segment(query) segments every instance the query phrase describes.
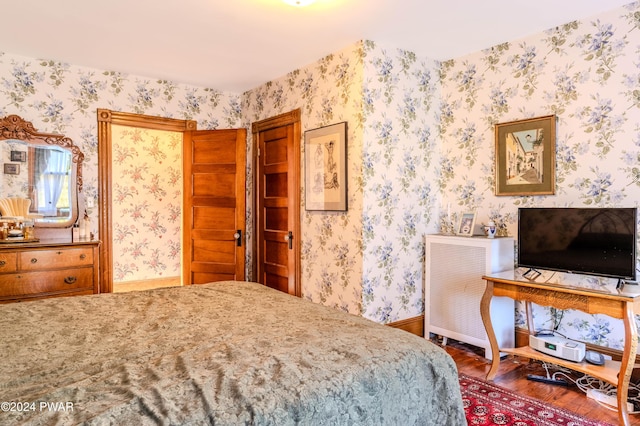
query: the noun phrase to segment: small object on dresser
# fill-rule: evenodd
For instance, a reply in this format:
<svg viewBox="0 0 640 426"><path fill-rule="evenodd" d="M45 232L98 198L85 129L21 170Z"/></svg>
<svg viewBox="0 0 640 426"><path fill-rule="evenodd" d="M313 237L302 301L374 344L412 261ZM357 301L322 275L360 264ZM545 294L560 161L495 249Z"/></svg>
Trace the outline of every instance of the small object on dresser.
<svg viewBox="0 0 640 426"><path fill-rule="evenodd" d="M23 230L24 238L28 240L34 239L35 237L34 228L34 224L33 220L26 220L23 225Z"/></svg>
<svg viewBox="0 0 640 426"><path fill-rule="evenodd" d="M74 242L78 242L80 239L80 229L78 224L77 223L73 225L72 230L72 241Z"/></svg>
<svg viewBox="0 0 640 426"><path fill-rule="evenodd" d="M8 238L23 238L23 233L21 229L12 229L8 230Z"/></svg>
<svg viewBox="0 0 640 426"><path fill-rule="evenodd" d="M84 221L78 225L77 224L78 228L79 239L81 240L85 240L86 238L85 228Z"/></svg>

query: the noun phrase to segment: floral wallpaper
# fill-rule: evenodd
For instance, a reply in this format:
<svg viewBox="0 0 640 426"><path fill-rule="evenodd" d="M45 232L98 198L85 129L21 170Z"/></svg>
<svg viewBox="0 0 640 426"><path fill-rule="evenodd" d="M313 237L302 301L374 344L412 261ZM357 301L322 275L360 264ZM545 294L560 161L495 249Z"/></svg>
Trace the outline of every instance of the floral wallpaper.
<svg viewBox="0 0 640 426"><path fill-rule="evenodd" d="M420 315L424 310L423 283L424 234L437 232L437 204L440 197L435 183L438 154L438 117L440 82L437 61L417 57L414 53L396 48L385 48L367 40L365 47L363 98L364 132L364 143L362 163L363 207L363 275L362 279L364 316L379 322L386 323Z"/></svg>
<svg viewBox="0 0 640 426"><path fill-rule="evenodd" d="M640 198L639 163L640 155L640 98L637 93L640 82L640 5L636 2L586 20L571 22L523 39L512 41L441 63L442 103L440 115L441 154L435 185L441 194L439 223L444 230L448 220L444 206L451 206L453 220L463 211L476 210L480 222L496 221L501 234L517 235L517 207L541 206L610 207L636 207ZM557 115L556 140L556 195L540 196L494 196L494 124L550 114ZM622 323L605 316L535 307L534 318L536 328L553 328L570 337L620 349L623 341ZM612 289L612 279L590 278L586 281L591 287ZM554 282L573 281L581 277L550 273L544 278ZM517 326L526 324L524 307L517 305Z"/></svg>
<svg viewBox="0 0 640 426"><path fill-rule="evenodd" d="M112 174L113 260L113 271L114 283L181 276L181 224L182 202L182 134L178 132L145 129L116 125L112 125L112 151L113 155Z"/></svg>
<svg viewBox="0 0 640 426"><path fill-rule="evenodd" d="M342 121L348 121L347 152L348 208L346 212L330 212L304 211L304 186L302 190L302 290L304 298L384 323L419 315L423 312L423 278L422 261L424 254L423 236L427 231L438 196L429 183L436 178L432 162L436 151L438 131L437 124L438 65L436 61L418 59L413 53L394 48L385 51L373 42L367 41L326 57L316 63L246 93L244 103L247 123L277 115L297 108L301 108L303 132Z"/></svg>
<svg viewBox="0 0 640 426"><path fill-rule="evenodd" d="M85 209L87 199L92 199L94 207L98 205L97 138L96 110L100 108L180 119L196 120L200 129L234 128L241 127L240 94L226 93L210 88L196 87L163 80L77 66L47 59L36 59L0 52L0 95L4 101L0 107L0 115L18 114L33 124L38 131L64 134L72 139L85 155L83 167L83 192L80 196L81 212ZM148 242L154 237L166 241L174 236L175 228L171 225L175 208L164 212L152 202L163 198L162 204L174 198L173 188L176 177L175 168L164 168L158 161L176 161L171 152L164 152L167 146L143 148L132 144L128 153L123 146L112 154L125 167L123 180L114 181L114 207L125 209L117 215L122 220L114 220L114 235L125 244L126 250L114 254L115 276L131 280L136 271L161 272L166 276L175 268L174 251L179 249L173 241L166 252ZM98 237L98 208L87 208L90 217L91 231ZM116 192L135 183L131 194ZM13 191L5 186L1 188L0 196ZM144 194L148 195L148 205L138 199ZM117 197L121 197L127 202L118 207ZM141 203L134 206L129 205L132 198ZM154 135L145 132L145 136L153 139ZM141 162L134 166L136 159ZM125 133L132 130L124 128Z"/></svg>
<svg viewBox="0 0 640 426"><path fill-rule="evenodd" d="M12 161L11 156L11 151L16 151L27 152L26 145L21 142L10 140L0 142L0 167L4 168L4 164L11 164L18 167L16 168L17 174L5 174L2 169L2 178L0 178L0 193L2 197L22 197L29 193L29 177L27 163Z"/></svg>
<svg viewBox="0 0 640 426"><path fill-rule="evenodd" d="M65 133L81 146L87 158L84 196L97 200L96 107L198 121L199 129L250 127L252 122L301 108L303 131L346 120L347 124L348 211L344 212L306 212L302 187L302 286L304 298L385 323L423 314L424 233L450 230L462 212L476 210L479 222L496 221L501 235L515 235L517 208L523 206L636 206L640 197L640 174L637 163L640 157L640 101L636 90L640 82L640 6L635 3L584 20L571 22L522 39L511 41L441 63L397 47L364 40L240 95L153 79L79 67L50 60L38 60L0 53L0 90L5 99L0 114L16 113L34 122L38 130ZM557 114L556 185L554 196L494 196L494 123ZM534 313L537 329L553 325L569 336L619 349L623 335L620 322L606 317L537 307ZM610 287L610 280L589 278L589 286ZM517 325L524 325L524 310L517 306ZM549 280L577 279L556 274ZM252 200L253 190L249 183L246 200ZM248 160L247 182L251 182L251 164ZM252 141L248 141L248 159L252 158ZM97 211L92 211L92 223L97 225ZM246 213L250 224L253 214L250 207Z"/></svg>
<svg viewBox="0 0 640 426"><path fill-rule="evenodd" d="M636 206L640 188L637 165L640 152L639 104L636 92L640 77L637 60L640 38L637 2L587 20L572 22L526 38L439 63L400 49L366 40L246 93L243 102L245 124L300 107L304 131L343 120L348 122L349 211L341 215L303 211L302 228L303 235L302 286L306 298L382 322L391 322L423 313L423 233L451 231L462 212L476 211L479 223L497 222L501 235L515 236L518 206ZM494 123L557 114L557 163L555 196L494 196ZM535 328L554 326L570 337L619 348L622 340L621 322L605 317L539 307L534 310ZM588 286L611 288L611 280L588 277ZM525 326L523 306L517 306L517 326ZM575 280L581 277L556 274L550 280Z"/></svg>

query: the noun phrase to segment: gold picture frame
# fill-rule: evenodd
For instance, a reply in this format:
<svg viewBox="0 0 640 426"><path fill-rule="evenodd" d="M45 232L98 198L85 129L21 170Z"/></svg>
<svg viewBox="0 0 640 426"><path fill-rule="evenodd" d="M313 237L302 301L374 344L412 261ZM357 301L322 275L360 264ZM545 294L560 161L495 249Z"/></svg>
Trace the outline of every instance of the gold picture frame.
<svg viewBox="0 0 640 426"><path fill-rule="evenodd" d="M347 122L342 122L312 130L305 131L305 209L309 211L347 211L347 180L346 165L347 159L346 144Z"/></svg>
<svg viewBox="0 0 640 426"><path fill-rule="evenodd" d="M495 195L551 195L555 193L555 135L556 115L549 115L540 117L495 124Z"/></svg>

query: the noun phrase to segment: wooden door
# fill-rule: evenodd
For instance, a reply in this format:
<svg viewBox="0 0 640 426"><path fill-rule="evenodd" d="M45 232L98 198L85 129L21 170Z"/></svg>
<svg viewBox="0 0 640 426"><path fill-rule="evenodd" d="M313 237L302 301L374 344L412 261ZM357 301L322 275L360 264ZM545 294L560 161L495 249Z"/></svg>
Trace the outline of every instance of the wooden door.
<svg viewBox="0 0 640 426"><path fill-rule="evenodd" d="M300 182L300 110L295 111L252 124L253 138L257 148L256 171L256 280L272 288L294 295L301 296L299 273L300 243L300 210L299 206Z"/></svg>
<svg viewBox="0 0 640 426"><path fill-rule="evenodd" d="M245 186L246 164L246 129L232 129L231 130L189 131L184 133L184 163L183 264L183 280L185 285L227 280L245 280L245 208L246 191Z"/></svg>

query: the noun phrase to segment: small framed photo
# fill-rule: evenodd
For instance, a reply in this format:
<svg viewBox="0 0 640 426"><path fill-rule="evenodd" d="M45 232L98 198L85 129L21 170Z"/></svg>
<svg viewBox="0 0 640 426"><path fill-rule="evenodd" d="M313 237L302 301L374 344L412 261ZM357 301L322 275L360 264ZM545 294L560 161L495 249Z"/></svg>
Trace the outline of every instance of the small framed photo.
<svg viewBox="0 0 640 426"><path fill-rule="evenodd" d="M14 175L18 175L20 172L20 165L11 163L4 163L4 174Z"/></svg>
<svg viewBox="0 0 640 426"><path fill-rule="evenodd" d="M11 161L18 162L26 162L26 151L10 151L10 157Z"/></svg>
<svg viewBox="0 0 640 426"><path fill-rule="evenodd" d="M462 236L472 236L473 234L475 224L476 216L476 212L466 212L461 215L458 225L456 229L456 234Z"/></svg>
<svg viewBox="0 0 640 426"><path fill-rule="evenodd" d="M305 208L309 211L315 210L322 211L347 211L347 175L346 170L347 154L346 150L347 140L347 122L343 122L305 132Z"/></svg>
<svg viewBox="0 0 640 426"><path fill-rule="evenodd" d="M495 129L495 143L496 147L495 160L495 195L499 196L508 195L550 195L555 193L555 135L556 115L550 115L541 117L496 124Z"/></svg>

